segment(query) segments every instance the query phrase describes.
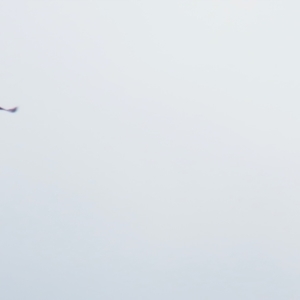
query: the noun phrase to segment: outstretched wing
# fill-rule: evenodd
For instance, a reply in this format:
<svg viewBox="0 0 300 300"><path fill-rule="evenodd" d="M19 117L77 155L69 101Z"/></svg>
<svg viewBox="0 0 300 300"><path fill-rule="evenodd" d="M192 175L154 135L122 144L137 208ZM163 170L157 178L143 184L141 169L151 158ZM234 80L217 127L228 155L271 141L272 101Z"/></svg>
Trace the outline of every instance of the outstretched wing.
<svg viewBox="0 0 300 300"><path fill-rule="evenodd" d="M1 107L0 106L0 110L2 110L14 113L15 112L17 111L18 107L16 107L9 109L5 109Z"/></svg>

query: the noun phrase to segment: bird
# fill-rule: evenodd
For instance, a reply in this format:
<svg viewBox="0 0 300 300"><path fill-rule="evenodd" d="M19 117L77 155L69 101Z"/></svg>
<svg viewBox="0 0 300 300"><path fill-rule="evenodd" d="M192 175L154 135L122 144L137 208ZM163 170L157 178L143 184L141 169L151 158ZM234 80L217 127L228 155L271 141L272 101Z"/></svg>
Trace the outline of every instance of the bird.
<svg viewBox="0 0 300 300"><path fill-rule="evenodd" d="M6 109L2 107L0 107L0 110L3 110L8 112L15 113L18 109L18 107L10 108L11 109Z"/></svg>

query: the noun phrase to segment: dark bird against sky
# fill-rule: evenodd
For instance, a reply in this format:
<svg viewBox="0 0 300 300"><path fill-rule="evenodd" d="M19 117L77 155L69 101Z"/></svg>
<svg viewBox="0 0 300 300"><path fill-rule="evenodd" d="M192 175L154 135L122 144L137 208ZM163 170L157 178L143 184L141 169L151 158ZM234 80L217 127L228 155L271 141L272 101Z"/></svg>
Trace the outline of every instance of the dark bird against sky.
<svg viewBox="0 0 300 300"><path fill-rule="evenodd" d="M7 109L0 107L0 110L2 110L14 113L15 112L17 111L18 107L14 107L14 108Z"/></svg>

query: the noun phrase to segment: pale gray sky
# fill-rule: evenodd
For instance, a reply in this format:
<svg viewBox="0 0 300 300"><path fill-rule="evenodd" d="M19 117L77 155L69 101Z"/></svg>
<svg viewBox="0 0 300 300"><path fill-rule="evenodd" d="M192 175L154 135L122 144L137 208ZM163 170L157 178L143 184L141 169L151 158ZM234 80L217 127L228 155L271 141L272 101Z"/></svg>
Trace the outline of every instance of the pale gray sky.
<svg viewBox="0 0 300 300"><path fill-rule="evenodd" d="M169 1L142 1L0 0L0 49L1 107L20 106L18 114L0 113L1 138L0 255L0 300L119 300L242 300L283 300L300 299L300 258L300 204L299 71L300 67L299 14L300 4L296 1L207 0Z"/></svg>

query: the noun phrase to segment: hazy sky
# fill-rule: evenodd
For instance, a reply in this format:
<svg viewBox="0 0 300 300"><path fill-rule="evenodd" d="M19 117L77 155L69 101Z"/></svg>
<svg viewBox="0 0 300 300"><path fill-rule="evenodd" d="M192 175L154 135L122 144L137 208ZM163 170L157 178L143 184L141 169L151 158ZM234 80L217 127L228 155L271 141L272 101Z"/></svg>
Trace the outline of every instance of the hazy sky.
<svg viewBox="0 0 300 300"><path fill-rule="evenodd" d="M0 300L167 300L283 300L300 299L300 204L299 72L300 68L299 17L300 4L296 1L221 0L153 1L0 0L0 50L1 106L10 107L19 104L20 110L15 114L0 112L1 137L0 255Z"/></svg>

